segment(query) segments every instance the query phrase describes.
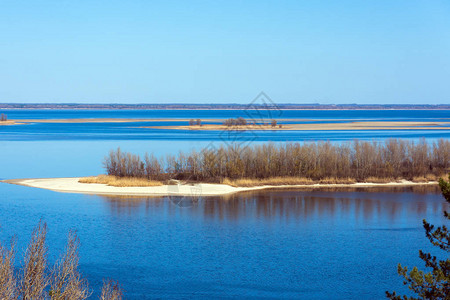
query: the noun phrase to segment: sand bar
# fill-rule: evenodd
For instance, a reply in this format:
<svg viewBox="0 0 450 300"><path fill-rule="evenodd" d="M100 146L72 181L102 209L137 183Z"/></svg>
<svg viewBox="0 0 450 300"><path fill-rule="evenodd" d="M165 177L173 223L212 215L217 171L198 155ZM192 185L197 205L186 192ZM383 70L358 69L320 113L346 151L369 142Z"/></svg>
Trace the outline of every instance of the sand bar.
<svg viewBox="0 0 450 300"><path fill-rule="evenodd" d="M211 122L222 123L225 119L202 119L203 125L201 126L195 125L191 126L187 125L190 119L162 118L158 119L154 118L150 119L112 118L76 118L74 119L31 119L11 120L0 122L0 125L19 125L35 123L128 123L151 122L186 122L186 125L154 126L140 126L136 128L168 129L179 130L214 130L218 131L229 130L241 131L252 130L286 130L297 131L320 130L450 130L450 122L426 122L404 121L392 122L394 121L355 121L341 122L319 123L295 123L291 124L281 123L282 127L279 128L280 122L299 122L322 121L329 121L325 119L318 120L300 119L277 119L278 125L273 127L270 125L240 125L228 126L221 124L205 124L205 122Z"/></svg>
<svg viewBox="0 0 450 300"><path fill-rule="evenodd" d="M10 120L11 122L15 122L15 124L36 123L121 123L144 122L163 122L178 121L187 122L191 119L172 119L168 118L164 119L146 119L140 118L142 119L124 118L76 118L72 119L30 119ZM215 119L211 119L211 121L219 121L221 120Z"/></svg>
<svg viewBox="0 0 450 300"><path fill-rule="evenodd" d="M213 196L230 194L238 192L267 189L294 188L319 188L342 187L379 187L402 186L436 185L437 182L420 183L403 180L399 182L385 183L364 183L342 184L323 184L301 185L264 186L248 187L234 187L223 184L205 184L207 183L191 184L168 185L149 187L118 187L108 186L104 184L93 184L79 183L79 178L47 178L45 179L23 179L3 180L2 182L38 188L46 189L58 192L106 195L149 196Z"/></svg>
<svg viewBox="0 0 450 300"><path fill-rule="evenodd" d="M21 123L13 120L9 120L7 121L0 121L0 126L2 125L6 126L7 125L21 125L26 123Z"/></svg>
<svg viewBox="0 0 450 300"><path fill-rule="evenodd" d="M140 128L184 130L224 130L235 131L258 130L271 130L275 131L282 130L306 131L321 130L450 130L450 122L394 122L372 121L368 121L366 122L327 123L301 124L282 124L281 129L278 125L273 127L269 125L241 125L229 126L218 124L207 124L200 126L196 125L192 126L144 126Z"/></svg>
<svg viewBox="0 0 450 300"><path fill-rule="evenodd" d="M174 121L178 121L189 122L193 118L173 118L167 117L169 118L76 118L54 119L8 119L8 121L14 122L37 123L99 123L103 122L108 123L137 122L152 122L165 121L169 122ZM277 121L290 122L300 122L323 121L357 121L361 119L319 119L297 118L276 118ZM201 118L200 120L203 122L223 122L227 119L221 118ZM253 121L254 120L246 118L248 122ZM267 122L271 122L271 118L264 121ZM199 118L194 118L195 121Z"/></svg>

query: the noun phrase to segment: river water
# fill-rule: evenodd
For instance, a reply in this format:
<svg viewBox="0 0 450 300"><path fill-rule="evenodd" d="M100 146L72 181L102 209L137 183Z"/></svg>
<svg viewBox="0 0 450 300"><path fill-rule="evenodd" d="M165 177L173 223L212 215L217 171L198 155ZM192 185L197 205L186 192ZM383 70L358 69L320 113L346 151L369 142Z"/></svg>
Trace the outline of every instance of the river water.
<svg viewBox="0 0 450 300"><path fill-rule="evenodd" d="M224 197L176 198L165 197L145 198L110 197L76 194L69 194L0 183L0 241L7 244L12 235L17 236L18 266L33 228L41 218L49 225L49 261L54 262L64 246L68 229L76 229L81 241L80 268L91 284L94 296L98 295L102 278L114 278L121 282L127 299L174 298L299 298L322 299L381 299L386 290L405 291L401 279L396 273L398 263L423 266L417 255L419 249L436 251L425 238L422 218L439 225L444 222L442 215L446 205L437 188L408 188L309 190L276 190L242 193ZM19 126L0 126L0 179L84 176L103 173L101 161L106 152L118 146L125 150L140 153L151 150L158 155L208 146L212 143L227 143L218 132L205 133L145 130L132 123L110 124L35 124ZM193 118L223 118L240 116L238 111L202 111L198 112L176 111L16 111L6 111L10 119L109 117L134 118ZM423 137L430 141L449 137L449 130L429 131L276 132L259 134L250 142L328 140L340 142L356 138L365 139L393 137L416 139ZM329 119L350 119L443 120L449 116L447 111L356 112L286 111L282 118L306 118L319 122Z"/></svg>

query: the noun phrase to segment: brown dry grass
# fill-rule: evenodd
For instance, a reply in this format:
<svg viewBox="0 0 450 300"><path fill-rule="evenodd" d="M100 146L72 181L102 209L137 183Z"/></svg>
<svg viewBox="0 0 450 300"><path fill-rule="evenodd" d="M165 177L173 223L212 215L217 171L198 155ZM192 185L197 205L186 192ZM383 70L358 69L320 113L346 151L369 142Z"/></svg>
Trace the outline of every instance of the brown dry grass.
<svg viewBox="0 0 450 300"><path fill-rule="evenodd" d="M327 177L318 181L318 183L323 184L352 184L358 182L353 178L348 177L346 178Z"/></svg>
<svg viewBox="0 0 450 300"><path fill-rule="evenodd" d="M396 182L397 180L393 178L389 177L369 177L365 179L364 182L369 183L387 183Z"/></svg>
<svg viewBox="0 0 450 300"><path fill-rule="evenodd" d="M448 174L435 175L433 174L427 174L425 177L427 181L437 181L441 178L446 179L448 178Z"/></svg>
<svg viewBox="0 0 450 300"><path fill-rule="evenodd" d="M413 177L411 181L420 183L424 182L428 182L430 180L428 180L423 176L416 176L414 177Z"/></svg>
<svg viewBox="0 0 450 300"><path fill-rule="evenodd" d="M160 186L164 184L159 181L147 180L146 178L126 177L118 177L110 175L100 175L98 176L84 177L79 179L79 183L86 183L90 184L94 183L99 184L107 184L108 186L123 187L143 187Z"/></svg>
<svg viewBox="0 0 450 300"><path fill-rule="evenodd" d="M277 186L286 185L302 185L325 184L353 184L359 181L351 177L344 178L328 177L318 180L313 180L309 178L301 177L271 177L269 178L260 179L254 178L247 178L233 179L225 178L220 183L236 187L249 187L269 185ZM98 176L86 177L78 179L80 183L87 183L106 184L110 186L121 187L142 187L159 186L163 185L164 182L148 180L144 178L124 177L118 177L110 175L100 175ZM369 183L390 183L400 181L397 179L386 177L369 177L362 182ZM437 181L440 177L430 174L424 177L414 177L411 181L420 183L433 181Z"/></svg>
<svg viewBox="0 0 450 300"><path fill-rule="evenodd" d="M423 182L438 181L440 177L441 178L447 178L448 176L444 174L440 176L432 174L428 174L424 176L416 176L412 178L412 181L415 182Z"/></svg>
<svg viewBox="0 0 450 300"><path fill-rule="evenodd" d="M261 179L249 178L235 179L231 179L225 178L221 183L236 187L248 187L268 185L310 185L314 183L311 179L299 177L270 177L272 178Z"/></svg>
<svg viewBox="0 0 450 300"><path fill-rule="evenodd" d="M235 179L231 179L227 178L223 179L221 183L229 185L235 187L250 187L268 185L278 186L283 185L302 185L325 184L353 184L359 182L353 178L344 178L328 177L318 180L313 180L308 178L298 177L271 177L273 178L259 179L251 178ZM386 183L397 182L397 179L385 177L386 178L376 177L369 177L362 182L369 183ZM435 181L440 177L430 174L425 177L414 177L411 181L421 183L426 182Z"/></svg>

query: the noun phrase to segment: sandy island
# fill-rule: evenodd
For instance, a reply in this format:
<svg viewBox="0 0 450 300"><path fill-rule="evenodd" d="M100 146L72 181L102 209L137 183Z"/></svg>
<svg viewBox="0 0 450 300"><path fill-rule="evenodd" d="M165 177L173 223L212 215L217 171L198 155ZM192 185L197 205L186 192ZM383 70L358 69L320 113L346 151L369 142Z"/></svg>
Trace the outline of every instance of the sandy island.
<svg viewBox="0 0 450 300"><path fill-rule="evenodd" d="M334 123L295 124L283 124L275 126L267 125L238 125L228 126L220 124L210 124L186 126L142 126L141 128L165 129L184 130L228 130L232 131L261 130L289 130L293 131L312 130L450 130L450 127L444 127L450 125L450 122L413 122L401 121L397 122L387 121L368 121L366 122L356 122Z"/></svg>
<svg viewBox="0 0 450 300"><path fill-rule="evenodd" d="M167 185L147 187L115 187L104 184L79 183L79 178L48 178L44 179L23 179L3 180L2 182L38 188L46 189L58 192L103 195L152 196L213 196L224 195L238 192L268 189L293 188L319 188L342 187L379 187L402 186L436 185L437 182L420 183L403 180L399 182L383 183L364 183L342 184L322 184L300 185L263 186L247 187L234 187L223 184L208 184L204 183L194 184L189 184Z"/></svg>
<svg viewBox="0 0 450 300"><path fill-rule="evenodd" d="M144 122L159 122L178 121L187 122L191 119L172 119L168 118L162 119L147 119L117 118L76 118L72 119L29 119L11 120L0 122L0 125L13 125L35 123L123 123ZM211 119L211 121L221 121L218 119Z"/></svg>
<svg viewBox="0 0 450 300"><path fill-rule="evenodd" d="M211 124L195 125L191 126L187 125L155 126L140 126L136 128L168 129L179 130L228 130L232 131L261 130L284 130L299 131L322 130L450 130L450 122L429 122L401 121L397 122L389 121L354 121L342 122L320 123L308 123L280 124L280 122L298 122L313 121L306 119L277 119L278 125L273 127L267 124L263 125L258 124L254 125L240 125L228 126L221 124ZM152 122L189 122L189 119L176 119L172 118L150 119L111 118L110 118L79 118L75 119L26 119L2 121L0 125L21 125L35 123L129 123ZM220 122L225 121L222 119L202 119L202 122ZM328 121L324 119L322 121Z"/></svg>
<svg viewBox="0 0 450 300"><path fill-rule="evenodd" d="M26 123L24 123L18 122L13 120L9 120L7 121L0 121L0 126L3 125L21 125Z"/></svg>

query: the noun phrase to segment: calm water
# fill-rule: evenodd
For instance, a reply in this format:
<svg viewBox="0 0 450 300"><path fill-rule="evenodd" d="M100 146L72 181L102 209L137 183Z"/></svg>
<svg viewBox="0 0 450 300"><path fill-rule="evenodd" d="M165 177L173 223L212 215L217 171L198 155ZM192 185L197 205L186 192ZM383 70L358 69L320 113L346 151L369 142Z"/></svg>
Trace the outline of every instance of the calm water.
<svg viewBox="0 0 450 300"><path fill-rule="evenodd" d="M142 126L178 125L188 125L186 121L158 122L96 123L81 123L75 124L59 123L40 123L18 126L0 126L0 141L18 141L75 140L147 140L164 141L168 140L193 141L222 141L226 142L237 141L243 143L258 141L298 141L321 140L340 141L358 139L377 139L396 138L417 139L424 137L433 140L440 138L450 138L450 130L384 130L330 131L260 131L241 132L228 134L220 131L200 131L138 128ZM268 121L273 118L286 119L280 123L290 123L289 119L301 119L300 123L316 123L358 121L450 121L450 111L444 110L412 110L328 111L301 110L295 111L273 111L269 112L249 110L196 110L192 111L182 110L0 110L7 115L9 119L50 119L83 118L125 118L129 119L148 118L176 118L180 119L201 118L230 118L243 117L260 121Z"/></svg>
<svg viewBox="0 0 450 300"><path fill-rule="evenodd" d="M244 193L226 197L204 197L195 202L188 198L119 198L60 193L0 183L0 240L6 242L16 233L20 250L24 249L32 229L42 217L49 225L49 259L53 262L64 246L67 230L77 228L81 241L81 269L89 279L94 290L98 291L102 278L111 277L121 281L128 299L173 298L257 298L380 299L386 290L404 291L401 278L396 275L396 264L421 265L417 249L430 249L421 225L423 217L436 224L443 223L442 213L446 206L437 188L349 190L276 190L254 193ZM126 124L104 126L96 124L38 124L26 126L0 126L0 178L85 176L102 173L101 160L107 151L118 146L133 152L153 151L157 154L171 153L226 142L214 133L201 135L178 132L135 132ZM159 116L153 111L116 111L112 112L72 111L16 111L7 113L12 120L15 112L24 118L94 117L169 117L190 118L192 114L181 111L163 111ZM259 136L254 142L270 140L286 140L299 141L331 136L337 141L350 139L359 134L366 138L379 137L377 132L314 132L303 135L292 132L282 135ZM308 112L309 119L342 118L382 118L379 112L345 112L342 116L335 112ZM396 115L388 110L385 117L409 119L438 119L449 117L447 112L403 112ZM433 132L398 132L402 138L416 138L425 135L427 139L448 138L448 131ZM201 111L199 117L223 117L234 116L232 111ZM284 112L283 117L300 118L295 112ZM386 137L392 132L380 132Z"/></svg>

